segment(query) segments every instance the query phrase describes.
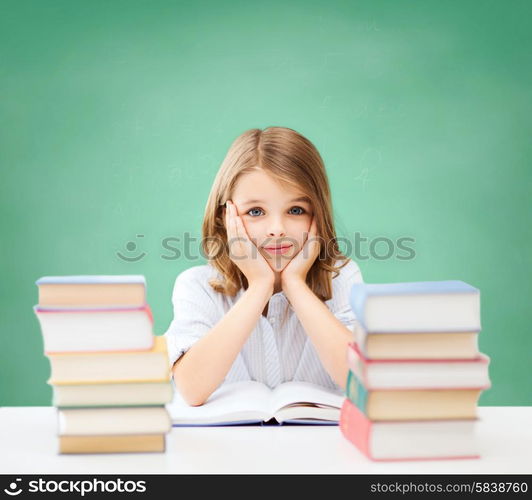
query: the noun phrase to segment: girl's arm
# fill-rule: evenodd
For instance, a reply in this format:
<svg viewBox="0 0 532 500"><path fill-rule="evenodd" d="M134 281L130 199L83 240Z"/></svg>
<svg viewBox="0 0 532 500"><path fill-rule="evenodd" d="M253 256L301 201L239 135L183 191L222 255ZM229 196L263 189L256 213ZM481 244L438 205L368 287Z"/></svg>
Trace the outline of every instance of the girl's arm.
<svg viewBox="0 0 532 500"><path fill-rule="evenodd" d="M203 404L212 393L223 381L236 357L253 330L273 292L273 283L265 282L259 282L251 284L240 298L218 323L189 349L174 365L172 370L175 384L185 401L190 405L197 406Z"/></svg>
<svg viewBox="0 0 532 500"><path fill-rule="evenodd" d="M237 302L213 328L199 340L174 364L173 371L174 381L183 398L188 404L196 406L203 404L212 393L223 381L230 368L258 321L273 292L275 279L274 273L249 238L235 206L228 199L225 213L228 245L231 258L247 278L249 285L247 289Z"/></svg>
<svg viewBox="0 0 532 500"><path fill-rule="evenodd" d="M283 289L305 331L315 347L324 367L336 384L345 389L348 369L347 364L347 347L352 338L352 333L328 308L312 291L303 280L293 280L283 283Z"/></svg>
<svg viewBox="0 0 532 500"><path fill-rule="evenodd" d="M302 249L292 260L281 273L282 287L304 329L317 351L323 366L337 385L345 389L348 370L347 363L347 347L353 336L352 332L346 327L310 289L306 283L306 275L320 253L320 239L318 238L316 221L313 217L309 230L308 237Z"/></svg>

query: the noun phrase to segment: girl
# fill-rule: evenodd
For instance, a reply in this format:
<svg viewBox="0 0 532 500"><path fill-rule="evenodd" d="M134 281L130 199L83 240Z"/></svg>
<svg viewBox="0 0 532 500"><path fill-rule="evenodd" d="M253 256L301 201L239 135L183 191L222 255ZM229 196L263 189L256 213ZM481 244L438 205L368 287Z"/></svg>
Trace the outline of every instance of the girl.
<svg viewBox="0 0 532 500"><path fill-rule="evenodd" d="M305 381L343 391L347 375L346 352L356 321L348 300L351 285L363 279L356 263L340 253L336 240L328 181L321 157L310 141L292 129L279 127L247 130L233 142L217 174L206 205L202 234L202 246L209 264L188 268L176 278L173 293L174 319L165 333L175 386L189 405L201 405L222 382L256 379L271 387L290 380Z"/></svg>

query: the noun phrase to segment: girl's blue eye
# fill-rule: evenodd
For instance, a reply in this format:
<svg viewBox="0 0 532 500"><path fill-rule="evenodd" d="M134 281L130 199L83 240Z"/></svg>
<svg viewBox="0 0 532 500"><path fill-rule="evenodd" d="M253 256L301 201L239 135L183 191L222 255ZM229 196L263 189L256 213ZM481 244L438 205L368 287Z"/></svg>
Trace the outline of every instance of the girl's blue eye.
<svg viewBox="0 0 532 500"><path fill-rule="evenodd" d="M257 211L261 211L261 209L257 208L254 208L250 209L247 213L251 215L253 217L255 216L250 214L252 213L249 212Z"/></svg>
<svg viewBox="0 0 532 500"><path fill-rule="evenodd" d="M255 211L262 212L263 212L262 209L258 208L253 208L249 210L248 210L247 214L251 216L251 217L255 217L260 215L260 213L258 214L253 215L252 212L257 212ZM300 213L296 213L292 215L302 215L306 212L305 211L302 207L296 206L294 207L293 207L289 210L294 210L294 209L302 211Z"/></svg>
<svg viewBox="0 0 532 500"><path fill-rule="evenodd" d="M296 215L301 215L306 211L301 207L296 206L296 207L291 208L294 209L298 209L302 211L301 213L300 213Z"/></svg>

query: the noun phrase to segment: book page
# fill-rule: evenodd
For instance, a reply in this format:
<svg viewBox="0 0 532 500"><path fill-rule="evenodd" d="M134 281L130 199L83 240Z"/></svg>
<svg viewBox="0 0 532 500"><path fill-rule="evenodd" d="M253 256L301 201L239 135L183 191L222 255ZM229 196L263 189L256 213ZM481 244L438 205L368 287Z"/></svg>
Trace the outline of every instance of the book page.
<svg viewBox="0 0 532 500"><path fill-rule="evenodd" d="M291 381L279 385L273 391L271 401L270 412L274 413L278 410L286 406L307 406L309 402L314 406L325 406L337 408L341 408L341 406L345 397L342 391L329 389L307 382Z"/></svg>
<svg viewBox="0 0 532 500"><path fill-rule="evenodd" d="M280 423L315 424L332 424L337 425L340 420L341 409L329 406L286 406L275 413L275 420Z"/></svg>
<svg viewBox="0 0 532 500"><path fill-rule="evenodd" d="M173 401L167 407L171 417L173 425L201 425L246 422L259 422L270 419L272 415L269 411L269 404L271 393L270 389L262 383L254 381L244 381L221 385L202 406L189 406L175 389Z"/></svg>

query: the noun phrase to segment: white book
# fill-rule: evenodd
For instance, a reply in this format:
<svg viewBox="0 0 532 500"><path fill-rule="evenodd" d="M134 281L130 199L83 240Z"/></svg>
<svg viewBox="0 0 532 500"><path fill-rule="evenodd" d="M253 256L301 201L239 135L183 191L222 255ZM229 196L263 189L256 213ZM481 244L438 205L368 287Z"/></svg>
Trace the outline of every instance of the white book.
<svg viewBox="0 0 532 500"><path fill-rule="evenodd" d="M154 343L153 320L151 310L148 304L140 307L108 308L78 309L69 309L49 307L35 306L34 310L39 321L44 342L45 354L59 352L102 351L148 350L152 348Z"/></svg>
<svg viewBox="0 0 532 500"><path fill-rule="evenodd" d="M367 389L439 389L478 388L487 389L491 385L489 371L490 357L482 353L472 359L446 359L380 360L371 360L363 356L355 343L349 343L347 351L347 361L348 367L358 378Z"/></svg>
<svg viewBox="0 0 532 500"><path fill-rule="evenodd" d="M450 419L426 421L413 420L409 421L391 421L387 422L371 420L357 408L358 407L346 398L341 411L340 430L344 436L348 440L365 455L374 460L417 460L438 459L479 458L479 445L476 433L476 427L477 419Z"/></svg>
<svg viewBox="0 0 532 500"><path fill-rule="evenodd" d="M327 424L337 425L340 417L340 410L345 397L342 391L335 391L309 383L296 381L286 382L272 389L257 381L244 381L224 384L213 393L202 406L189 406L176 390L174 400L167 406L173 426L243 425L242 424L267 422L272 419L278 423Z"/></svg>
<svg viewBox="0 0 532 500"><path fill-rule="evenodd" d="M115 435L138 434L158 434L170 432L171 422L165 406L155 406L153 407L123 407L58 409L59 431L59 436L76 435Z"/></svg>
<svg viewBox="0 0 532 500"><path fill-rule="evenodd" d="M372 429L371 449L374 459L423 459L447 457L465 457L476 458L479 454L478 440L476 434L476 420L467 420L453 421L448 421L410 422L373 422Z"/></svg>
<svg viewBox="0 0 532 500"><path fill-rule="evenodd" d="M451 280L447 281L413 282L377 284L357 283L352 286L350 294L350 305L362 327L369 333L385 333L470 332L479 332L481 328L480 301L480 290L462 281Z"/></svg>

